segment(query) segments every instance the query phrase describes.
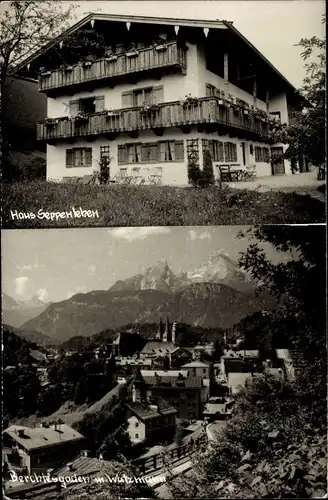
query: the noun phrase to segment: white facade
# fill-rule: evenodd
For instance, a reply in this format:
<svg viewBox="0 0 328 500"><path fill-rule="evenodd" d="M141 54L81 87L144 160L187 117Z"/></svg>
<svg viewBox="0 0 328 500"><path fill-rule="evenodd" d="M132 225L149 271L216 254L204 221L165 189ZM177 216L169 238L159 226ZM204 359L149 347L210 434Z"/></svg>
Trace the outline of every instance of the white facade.
<svg viewBox="0 0 328 500"><path fill-rule="evenodd" d="M162 185L188 186L187 155L187 139L198 139L199 161L200 169L203 165L202 150L202 139L234 143L237 147L237 159L235 163L241 166L250 165L256 165L256 175L259 177L272 175L272 168L270 162L256 161L254 152L256 147L271 148L268 144L243 139L226 135L220 136L216 133L201 133L194 125L188 133L183 133L180 128L164 128L163 135L158 136L151 130L144 130L138 131L138 138L133 138L125 133L121 133L111 140L100 134L90 140L76 137L70 143L67 139L57 140L51 145L47 144L47 180L59 181L66 177L81 177L92 174L100 169L100 147L109 146L110 169L110 176L112 180L118 176L121 169L125 170L126 175L132 175L132 169L140 168L138 174L145 179L146 183L153 174L160 173ZM70 115L70 101L86 98L99 97L104 96L104 110L123 109L122 93L149 87L163 86L162 102L169 102L183 100L187 94L198 98L206 96L206 83L210 84L247 102L251 107L255 102L253 96L219 76L206 69L205 53L203 47L195 44L187 43L187 67L186 74L163 74L160 79L140 77L137 83L117 82L113 88L104 85L92 91L81 91L71 95L67 93L53 98L47 97L47 115L50 120ZM139 163L119 164L118 159L118 147L127 144L133 144L174 141L183 141L184 147L184 159L177 161L165 161L153 163ZM282 93L276 96L271 97L268 103L256 98L256 108L273 113L280 112L281 122L288 122L288 110L286 94ZM92 148L92 161L82 167L66 167L66 151L73 148ZM218 177L219 165L227 163L227 160L221 162L214 161L214 175ZM291 173L289 162L285 161L285 174ZM242 143L244 143L245 159L243 156Z"/></svg>

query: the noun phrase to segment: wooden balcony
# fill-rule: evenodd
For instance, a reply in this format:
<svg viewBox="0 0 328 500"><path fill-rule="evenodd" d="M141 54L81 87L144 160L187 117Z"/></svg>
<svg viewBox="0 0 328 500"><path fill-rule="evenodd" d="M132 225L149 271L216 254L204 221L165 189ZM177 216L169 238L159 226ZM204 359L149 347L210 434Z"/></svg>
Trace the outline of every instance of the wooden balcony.
<svg viewBox="0 0 328 500"><path fill-rule="evenodd" d="M112 58L106 57L76 65L47 72L41 74L39 78L39 91L43 92L50 96L58 95L65 88L77 88L82 85L87 86L101 80L107 81L116 79L127 75L131 75L143 72L151 72L171 69L182 72L186 72L186 49L178 47L177 42L171 42L166 44L164 49L158 50L152 47L138 50L135 55L131 55L121 54Z"/></svg>
<svg viewBox="0 0 328 500"><path fill-rule="evenodd" d="M51 122L47 121L37 123L37 139L53 142L60 139L84 137L92 138L101 135L110 135L124 132L129 133L150 129L159 135L163 132L164 128L175 127L181 127L184 132L189 133L191 125L198 125L200 131L217 132L221 135L227 134L247 139L264 139L268 132L268 123L245 115L242 110L235 110L220 104L217 98L207 97L199 99L197 103L184 105L179 101L159 104L158 109L144 113L140 107L121 109L110 112L95 113L88 115L87 119L82 121L67 117L55 119Z"/></svg>

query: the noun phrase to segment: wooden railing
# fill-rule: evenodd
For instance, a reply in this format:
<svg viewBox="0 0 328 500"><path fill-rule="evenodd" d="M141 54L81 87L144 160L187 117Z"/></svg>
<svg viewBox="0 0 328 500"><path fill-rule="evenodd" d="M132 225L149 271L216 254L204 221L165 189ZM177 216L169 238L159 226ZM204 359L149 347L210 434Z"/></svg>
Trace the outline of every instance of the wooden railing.
<svg viewBox="0 0 328 500"><path fill-rule="evenodd" d="M160 469L165 466L165 458L170 460L172 463L181 459L191 454L193 450L192 446L189 444L185 444L183 445L170 448L172 449L167 449L166 453L164 454L161 452L151 456L150 457L140 458L132 460L132 464L136 466L143 473L149 473Z"/></svg>
<svg viewBox="0 0 328 500"><path fill-rule="evenodd" d="M70 70L68 67L59 69L41 74L39 78L39 91L43 92L54 89L76 85L86 82L90 82L103 79L107 79L119 76L160 68L166 68L172 66L185 70L186 68L186 50L177 46L177 42L171 42L166 45L166 49L159 51L152 47L138 50L137 55L131 56L124 54L117 55L117 59L106 57L81 64L72 65Z"/></svg>
<svg viewBox="0 0 328 500"><path fill-rule="evenodd" d="M258 135L265 136L268 132L268 123L244 115L242 110L237 111L219 104L217 98L207 97L199 99L195 104L184 105L179 102L165 103L158 105L158 109L144 113L140 107L121 109L110 112L106 112L90 114L85 121L67 117L55 119L51 122L49 120L37 123L37 140L53 140L67 138L95 136L105 134L172 127L178 127L199 124L214 124L221 125L235 131L242 130L252 132Z"/></svg>

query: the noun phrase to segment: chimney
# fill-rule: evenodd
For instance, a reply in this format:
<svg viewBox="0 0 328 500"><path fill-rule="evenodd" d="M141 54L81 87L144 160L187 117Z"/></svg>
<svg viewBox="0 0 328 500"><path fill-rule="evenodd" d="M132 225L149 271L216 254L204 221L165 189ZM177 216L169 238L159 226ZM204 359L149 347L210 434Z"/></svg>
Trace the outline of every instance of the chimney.
<svg viewBox="0 0 328 500"><path fill-rule="evenodd" d="M25 436L25 432L24 429L18 429L18 436L22 438L26 437Z"/></svg>
<svg viewBox="0 0 328 500"><path fill-rule="evenodd" d="M104 460L103 454L101 452L99 455L99 459L102 460Z"/></svg>
<svg viewBox="0 0 328 500"><path fill-rule="evenodd" d="M81 452L81 456L88 457L89 455L89 451L87 450L82 450Z"/></svg>
<svg viewBox="0 0 328 500"><path fill-rule="evenodd" d="M67 463L67 470L69 471L73 471L73 466L72 462L68 462L70 463Z"/></svg>

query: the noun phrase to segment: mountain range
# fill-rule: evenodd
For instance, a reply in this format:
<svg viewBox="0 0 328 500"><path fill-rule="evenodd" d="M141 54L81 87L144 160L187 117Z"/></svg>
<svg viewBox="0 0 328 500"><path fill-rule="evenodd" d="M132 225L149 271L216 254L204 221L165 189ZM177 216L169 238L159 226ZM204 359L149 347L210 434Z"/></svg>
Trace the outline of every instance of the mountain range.
<svg viewBox="0 0 328 500"><path fill-rule="evenodd" d="M108 290L94 291L82 294L77 294L66 300L48 305L41 313L23 324L24 330L41 332L61 342L75 336L87 337L109 328L120 328L129 323L153 323L167 316L170 320L197 326L229 328L245 317L260 310L275 308L275 300L266 294L257 295L255 292L256 286L245 273L239 270L238 266L225 253L217 252L210 256L209 260L192 272L175 274L163 259L145 271L125 280L118 281Z"/></svg>
<svg viewBox="0 0 328 500"><path fill-rule="evenodd" d="M2 319L3 323L19 328L22 325L27 321L39 315L47 308L49 304L42 301L36 296L35 296L28 300L23 301L14 299L5 293L3 293L1 307L2 305Z"/></svg>

